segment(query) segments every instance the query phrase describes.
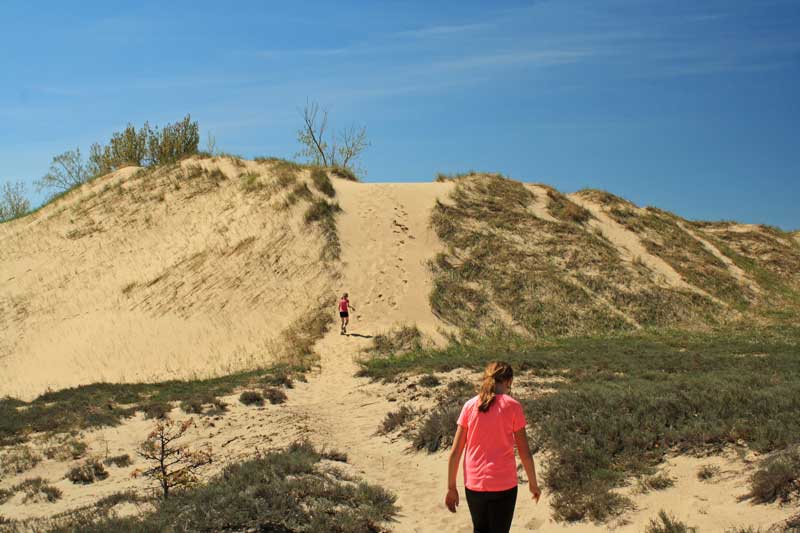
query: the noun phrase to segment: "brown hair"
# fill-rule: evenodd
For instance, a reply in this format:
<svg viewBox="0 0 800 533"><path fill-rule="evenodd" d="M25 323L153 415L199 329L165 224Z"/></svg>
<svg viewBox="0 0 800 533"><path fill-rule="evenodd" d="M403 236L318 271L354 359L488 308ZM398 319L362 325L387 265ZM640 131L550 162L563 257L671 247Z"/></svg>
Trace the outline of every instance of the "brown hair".
<svg viewBox="0 0 800 533"><path fill-rule="evenodd" d="M480 405L478 406L479 411L484 412L488 411L495 397L495 388L497 384L505 382L513 378L513 369L509 364L501 361L495 361L488 364L484 372L484 377L479 392Z"/></svg>

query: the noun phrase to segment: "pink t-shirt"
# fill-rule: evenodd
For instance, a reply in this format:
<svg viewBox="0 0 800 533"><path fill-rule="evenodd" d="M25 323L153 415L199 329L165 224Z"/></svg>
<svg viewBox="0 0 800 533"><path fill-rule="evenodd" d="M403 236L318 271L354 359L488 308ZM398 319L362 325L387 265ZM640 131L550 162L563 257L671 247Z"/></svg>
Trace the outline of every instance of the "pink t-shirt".
<svg viewBox="0 0 800 533"><path fill-rule="evenodd" d="M339 302L339 311L342 312L348 312L349 304L349 300L347 299L341 299Z"/></svg>
<svg viewBox="0 0 800 533"><path fill-rule="evenodd" d="M476 491L504 491L517 486L518 482L516 466L514 433L527 425L521 404L510 396L498 393L487 412L479 412L480 398L476 396L465 403L458 420L458 425L463 427L466 434L466 440L464 462L464 475L465 485L468 489Z"/></svg>

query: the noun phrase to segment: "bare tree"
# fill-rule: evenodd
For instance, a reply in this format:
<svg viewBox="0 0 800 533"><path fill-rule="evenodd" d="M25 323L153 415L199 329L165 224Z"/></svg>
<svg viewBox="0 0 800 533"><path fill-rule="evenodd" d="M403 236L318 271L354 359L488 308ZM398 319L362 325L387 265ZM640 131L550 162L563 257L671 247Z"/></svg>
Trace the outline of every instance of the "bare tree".
<svg viewBox="0 0 800 533"><path fill-rule="evenodd" d="M23 216L29 212L30 208L30 202L25 195L25 185L21 182L11 183L7 182L3 186L0 192L0 222L4 222L10 220Z"/></svg>
<svg viewBox="0 0 800 533"><path fill-rule="evenodd" d="M191 419L179 423L168 419L159 421L137 451L138 455L150 462L153 466L143 471L136 470L133 474L134 478L139 475L158 481L164 499L168 498L171 489L190 485L197 481L197 470L211 463L212 459L211 449L207 448L203 450L191 450L187 447L176 443L195 422Z"/></svg>
<svg viewBox="0 0 800 533"><path fill-rule="evenodd" d="M339 134L339 141L338 152L340 159L340 165L351 170L353 163L370 144L367 139L365 126L358 129L354 124L343 130Z"/></svg>
<svg viewBox="0 0 800 533"><path fill-rule="evenodd" d="M49 190L54 194L69 190L86 182L91 176L87 167L84 163L79 148L77 148L73 151L68 151L53 157L50 167L50 171L39 180L35 182L38 191Z"/></svg>
<svg viewBox="0 0 800 533"><path fill-rule="evenodd" d="M315 102L307 103L303 111L303 126L298 132L298 141L304 146L299 155L309 158L313 164L325 166L332 166L329 155L336 153L334 152L329 152L329 148L325 139L328 116L327 110L323 109L320 117L320 110L319 105Z"/></svg>
<svg viewBox="0 0 800 533"><path fill-rule="evenodd" d="M303 120L303 126L298 132L298 140L303 148L297 155L307 158L312 164L328 167L340 166L352 170L355 162L362 153L370 144L367 139L365 127L358 128L354 125L331 135L328 126L328 112L315 102L308 102L302 112Z"/></svg>

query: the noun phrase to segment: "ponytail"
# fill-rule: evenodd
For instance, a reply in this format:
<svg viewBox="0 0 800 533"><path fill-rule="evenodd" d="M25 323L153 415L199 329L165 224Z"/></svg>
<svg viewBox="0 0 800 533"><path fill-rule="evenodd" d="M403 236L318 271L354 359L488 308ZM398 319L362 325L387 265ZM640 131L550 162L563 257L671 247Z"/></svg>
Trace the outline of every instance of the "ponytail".
<svg viewBox="0 0 800 533"><path fill-rule="evenodd" d="M480 412L487 412L494 400L495 396L495 389L497 384L505 382L513 378L513 370L509 364L501 361L495 361L486 366L484 373L484 377L479 392L479 397L480 403L478 408Z"/></svg>

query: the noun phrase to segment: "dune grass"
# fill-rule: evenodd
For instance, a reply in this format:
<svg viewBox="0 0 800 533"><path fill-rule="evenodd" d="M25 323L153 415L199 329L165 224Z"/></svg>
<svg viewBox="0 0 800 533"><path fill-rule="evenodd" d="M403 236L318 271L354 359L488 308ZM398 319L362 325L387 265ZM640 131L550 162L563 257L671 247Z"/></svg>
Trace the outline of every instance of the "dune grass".
<svg viewBox="0 0 800 533"><path fill-rule="evenodd" d="M718 323L726 319L725 309L709 297L684 289L669 288L653 282L652 274L647 268L624 261L611 243L582 225L589 215L562 195L553 193L547 201L559 220L554 222L537 217L533 211L534 193L522 184L495 174L473 174L457 179L449 202L436 204L430 222L446 249L431 262L433 289L430 298L432 310L442 319L465 330L487 330L500 325L527 332L531 336L569 336L633 330L640 326L683 327Z"/></svg>
<svg viewBox="0 0 800 533"><path fill-rule="evenodd" d="M537 376L565 378L548 385L553 391L530 398L519 398L525 408L535 449L547 450L550 456L545 477L546 486L557 495L553 503L556 516L564 520L590 519L603 520L624 510L629 502L609 491L635 476L649 475L668 453L701 453L744 442L761 453L784 449L800 440L800 374L800 326L773 326L758 330L721 330L708 332L656 331L595 337L561 338L537 342L505 334L452 345L442 350L420 350L395 356L370 358L362 362L361 374L386 381L405 373L421 374L464 367L479 370L492 359L508 360L518 372L531 371ZM445 404L436 410L446 421L431 421L431 425L446 426L441 432L454 431L454 419ZM455 412L459 402L453 402L449 410Z"/></svg>

